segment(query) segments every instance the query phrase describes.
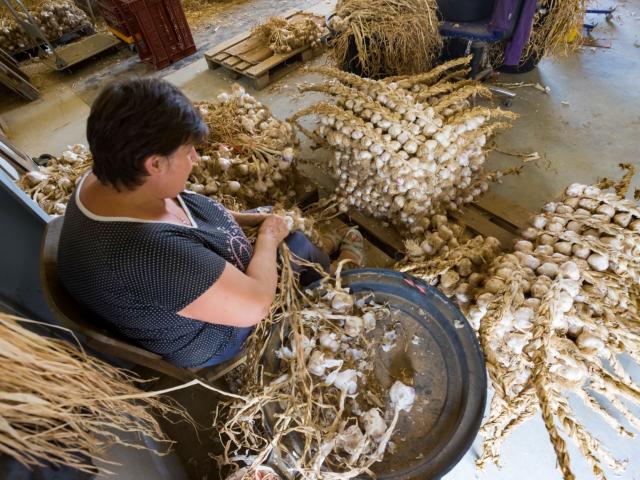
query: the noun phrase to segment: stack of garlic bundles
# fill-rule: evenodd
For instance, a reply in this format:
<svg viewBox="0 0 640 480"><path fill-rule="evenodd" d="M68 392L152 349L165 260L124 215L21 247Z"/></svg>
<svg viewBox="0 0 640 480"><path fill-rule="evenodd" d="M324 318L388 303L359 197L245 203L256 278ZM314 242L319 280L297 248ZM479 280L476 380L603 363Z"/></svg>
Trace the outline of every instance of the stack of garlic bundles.
<svg viewBox="0 0 640 480"><path fill-rule="evenodd" d="M281 333L282 343L276 354L281 360L277 379L250 392L252 400L233 403L225 416L228 420L221 429L233 441L228 444L228 460L234 460L234 451L246 458L247 449L255 451L253 466L257 468L273 448L284 450L291 448L291 442L300 446L299 455L287 455L288 467L303 479L349 479L367 473L373 464L382 460L401 413L411 411L416 395L415 389L398 380L391 385L380 385L374 371L376 349L370 337L385 326L391 314L387 306L359 301L341 286L339 272L337 281L327 280L322 291L306 292L304 304L289 306L286 310L287 318ZM267 439L256 435L259 423L263 420L261 402L280 405ZM260 373L258 377L268 379L268 375Z"/></svg>
<svg viewBox="0 0 640 480"><path fill-rule="evenodd" d="M63 152L61 156L49 160L46 167L40 167L36 170L28 172L21 177L17 185L39 205L46 213L54 215L63 215L66 209L66 205L79 177L89 170L92 164L92 158L88 149L83 145L76 145L68 146L68 150Z"/></svg>
<svg viewBox="0 0 640 480"><path fill-rule="evenodd" d="M325 92L336 97L335 104L319 103L297 113L292 120L313 114L318 116L320 125L314 134L300 127L307 134L324 141L335 151L328 169L338 182L336 193L340 210L345 211L351 206L376 217L386 219L414 234L421 234L429 229L429 217L443 208L453 209L472 200L489 187L484 180L485 145L489 136L497 129L509 125L504 122L490 122L498 117L515 118L514 114L497 109L471 106L471 98L478 94L487 95L489 90L476 82L456 79L466 73L466 69L459 70L468 59L448 63L427 74L387 82L370 80L330 68L318 67L310 70L334 77L333 81L302 86L301 90Z"/></svg>
<svg viewBox="0 0 640 480"><path fill-rule="evenodd" d="M32 16L49 41L55 41L65 34L91 25L89 19L86 14L71 1L60 0L46 1L29 12ZM33 47L31 39L13 19L3 19L0 31L0 48L11 53ZM27 15L22 12L17 12L22 21L29 21Z"/></svg>
<svg viewBox="0 0 640 480"><path fill-rule="evenodd" d="M255 27L252 32L263 39L274 53L279 54L286 54L306 46L313 48L318 48L322 42L322 31L317 21L313 20L317 16L309 15L302 18L297 14L295 19L290 20L280 17L271 17L266 22Z"/></svg>
<svg viewBox="0 0 640 480"><path fill-rule="evenodd" d="M577 421L565 395L572 391L621 435L633 435L597 401L594 392L606 398L636 429L640 430L640 419L629 411L623 400L640 404L640 390L621 365L617 355L624 352L640 363L640 328L638 308L640 297L640 209L636 203L593 186L572 184L559 202L548 203L515 245L515 253L501 256L493 262L484 289L468 312L468 318L477 326L495 393L489 420L484 426L485 450L479 464L498 459L501 443L514 427L533 415L540 409L565 478L573 478L565 445L557 427L576 443L598 478L603 478L602 462L618 473L625 465L615 458Z"/></svg>
<svg viewBox="0 0 640 480"><path fill-rule="evenodd" d="M248 94L238 85L233 85L231 94L223 93L218 96L218 103L202 102L195 104L209 127L209 137L205 145L199 147L202 158L194 167L187 186L190 190L219 199L228 206L236 208L252 208L264 205L292 205L295 195L293 188L295 138L291 125L276 119L264 105Z"/></svg>
<svg viewBox="0 0 640 480"><path fill-rule="evenodd" d="M429 234L420 244L413 240L405 241L407 253L407 258L395 266L396 270L409 273L414 276L422 279L431 285L437 287L447 296L453 298L459 306L467 304L474 298L486 279L486 270L491 263L502 251L500 243L495 237L484 237L480 235L465 241L453 235L452 227L459 230L463 229L459 225L446 223L446 217L439 215L433 216L440 225L436 231Z"/></svg>

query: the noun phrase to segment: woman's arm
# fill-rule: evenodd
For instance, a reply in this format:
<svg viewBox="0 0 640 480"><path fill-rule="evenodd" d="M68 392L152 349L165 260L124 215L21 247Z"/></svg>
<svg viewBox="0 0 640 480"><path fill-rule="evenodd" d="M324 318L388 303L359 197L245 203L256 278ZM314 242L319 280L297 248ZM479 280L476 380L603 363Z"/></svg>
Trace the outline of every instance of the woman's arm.
<svg viewBox="0 0 640 480"><path fill-rule="evenodd" d="M289 232L285 222L279 216L267 215L261 226L254 248L254 254L245 273L227 263L221 276L207 291L180 311L179 315L206 322L239 327L253 326L266 316L275 298L277 283L277 247Z"/></svg>

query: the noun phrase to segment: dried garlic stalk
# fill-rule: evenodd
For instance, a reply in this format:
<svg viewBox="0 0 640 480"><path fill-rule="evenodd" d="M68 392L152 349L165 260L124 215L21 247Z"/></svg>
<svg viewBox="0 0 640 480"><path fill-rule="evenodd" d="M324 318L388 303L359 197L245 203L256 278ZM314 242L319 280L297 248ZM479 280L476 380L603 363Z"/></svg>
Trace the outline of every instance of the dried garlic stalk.
<svg viewBox="0 0 640 480"><path fill-rule="evenodd" d="M313 48L317 48L321 46L322 42L322 31L318 22L322 22L323 18L310 14L305 14L304 16L296 15L291 21L281 17L271 17L265 22L253 28L252 33L263 39L274 53L281 54L286 54L306 46Z"/></svg>
<svg viewBox="0 0 640 480"><path fill-rule="evenodd" d="M409 0L390 2L383 0L339 0L336 5L336 14L330 18L329 25L336 35L331 44L332 48L331 54L339 67L344 68L349 64L361 68L363 75L374 78L379 78L386 75L413 74L430 69L439 55L442 44L437 16L436 0ZM357 59L350 58L354 51L354 45L357 52Z"/></svg>
<svg viewBox="0 0 640 480"><path fill-rule="evenodd" d="M574 184L568 187L560 200L546 205L515 245L515 253L503 255L494 260L477 296L467 312L468 319L477 326L494 392L490 416L482 428L485 438L484 453L478 463L481 467L489 460L498 461L501 443L512 430L540 409L565 478L573 478L566 443L561 433L575 442L598 478L604 478L602 464L618 472L624 470L625 462L617 460L577 421L566 396L572 391L621 435L633 435L599 403L593 393L604 396L636 429L640 429L640 419L624 405L623 399L640 405L640 390L620 364L617 355L624 352L640 363L640 335L638 306L640 299L640 209L636 203L593 186Z"/></svg>
<svg viewBox="0 0 640 480"><path fill-rule="evenodd" d="M369 471L371 466L382 459L401 412L410 411L415 397L414 389L398 381L393 385L380 385L373 371L372 356L376 348L369 338L377 323L386 321L391 313L387 307L356 298L341 286L339 270L335 280L326 278L320 290L302 292L295 285L285 259L277 306L272 310L267 327L262 326L250 340L248 350L255 353L254 359L259 359L264 352L266 335L274 325L274 335L279 335L281 346L275 353L280 358L279 371L267 373L257 367L258 361L251 363L241 387L242 395L250 400L227 403L218 414L218 427L225 442L226 452L220 459L223 463L237 463L233 460L241 458L250 463L248 473L257 469L274 450L281 453L297 449L297 455L284 455L290 471L299 478L311 480L353 478ZM269 427L270 435L266 435L267 421L262 413L271 409L273 422ZM365 389L368 395L357 395Z"/></svg>

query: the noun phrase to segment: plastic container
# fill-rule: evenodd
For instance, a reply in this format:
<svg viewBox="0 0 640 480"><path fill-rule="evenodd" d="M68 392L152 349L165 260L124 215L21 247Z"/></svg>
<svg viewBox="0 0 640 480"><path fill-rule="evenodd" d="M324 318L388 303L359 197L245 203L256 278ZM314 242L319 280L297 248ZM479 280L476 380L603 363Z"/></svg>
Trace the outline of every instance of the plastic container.
<svg viewBox="0 0 640 480"><path fill-rule="evenodd" d="M413 378L418 402L428 402L429 407L420 412L414 407L410 414L401 418L396 428L394 441L397 447L396 452L387 451L382 461L371 467L378 480L424 480L441 478L459 462L471 446L479 430L485 408L487 392L487 380L484 357L475 333L459 309L443 294L423 281L407 274L385 269L356 269L342 273L342 285L358 298L386 305L394 312L393 321L379 324L370 334L374 343L391 323L401 323L404 348L400 345L387 354L378 349L374 357L377 379L389 386L393 383L392 369L414 370ZM269 340L261 361L266 373L276 376L281 374L280 358L273 354L281 345L280 336L274 333ZM276 402L265 407L266 425L270 430L277 420L281 410ZM299 437L289 436L283 441L290 450L300 454L303 446ZM305 288L312 290L322 286L316 283ZM415 343L415 334L419 341Z"/></svg>
<svg viewBox="0 0 640 480"><path fill-rule="evenodd" d="M161 69L175 62L196 52L196 47L180 0L122 0L135 17L139 30L133 35L140 58L154 65L156 69Z"/></svg>
<svg viewBox="0 0 640 480"><path fill-rule="evenodd" d="M96 3L98 9L111 31L125 42L130 43L133 41L133 37L139 30L135 17L128 7L120 0L97 0Z"/></svg>
<svg viewBox="0 0 640 480"><path fill-rule="evenodd" d="M437 0L438 9L445 21L452 22L475 22L486 19L492 15L494 6L494 0Z"/></svg>

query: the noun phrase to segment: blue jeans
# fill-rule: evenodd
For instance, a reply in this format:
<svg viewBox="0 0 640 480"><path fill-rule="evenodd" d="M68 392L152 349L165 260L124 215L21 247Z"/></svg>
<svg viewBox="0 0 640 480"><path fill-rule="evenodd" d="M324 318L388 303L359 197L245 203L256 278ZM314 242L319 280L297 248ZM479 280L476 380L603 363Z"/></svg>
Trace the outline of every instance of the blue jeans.
<svg viewBox="0 0 640 480"><path fill-rule="evenodd" d="M329 272L330 266L330 259L324 252L310 241L303 233L297 231L291 233L285 240L285 242L293 254L302 259L321 265L325 272ZM254 327L242 327L234 329L236 334L231 342L218 354L208 361L195 368L203 368L213 366L228 360L236 356L242 349L245 341L253 330ZM303 267L293 263L292 267L299 275L301 285L306 286L322 278L322 274L311 268Z"/></svg>

